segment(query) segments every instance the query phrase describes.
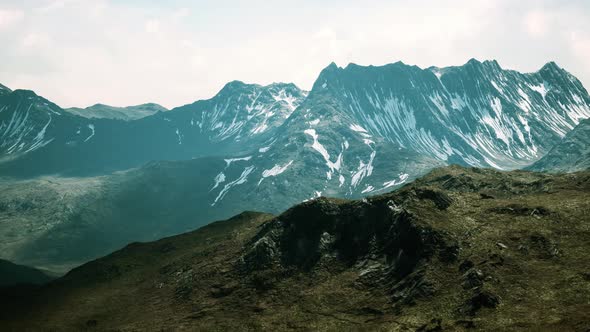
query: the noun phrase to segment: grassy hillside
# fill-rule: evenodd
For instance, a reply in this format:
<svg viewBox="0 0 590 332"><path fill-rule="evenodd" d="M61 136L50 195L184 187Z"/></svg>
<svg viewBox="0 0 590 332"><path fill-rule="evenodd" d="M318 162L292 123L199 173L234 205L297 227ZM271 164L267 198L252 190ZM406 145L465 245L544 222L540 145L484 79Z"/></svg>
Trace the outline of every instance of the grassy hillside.
<svg viewBox="0 0 590 332"><path fill-rule="evenodd" d="M247 212L225 221L214 223L196 231L148 243L134 243L117 252L79 267L57 281L32 292L25 292L1 308L0 329L9 331L36 330L204 330L364 330L399 331L479 330L498 331L544 330L587 331L590 327L590 257L587 253L590 248L590 172L561 175L541 174L521 171L501 172L485 169L470 169L453 166L437 170L395 192L357 201L349 201L321 198L298 205L278 216Z"/></svg>

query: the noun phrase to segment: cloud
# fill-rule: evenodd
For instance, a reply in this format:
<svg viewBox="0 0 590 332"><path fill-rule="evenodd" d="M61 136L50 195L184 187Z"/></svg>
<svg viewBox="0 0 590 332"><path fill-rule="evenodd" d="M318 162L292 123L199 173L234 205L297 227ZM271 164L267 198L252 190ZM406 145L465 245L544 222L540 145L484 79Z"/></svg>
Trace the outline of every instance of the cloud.
<svg viewBox="0 0 590 332"><path fill-rule="evenodd" d="M156 34L160 32L160 21L156 19L149 19L145 24L145 31L152 34Z"/></svg>
<svg viewBox="0 0 590 332"><path fill-rule="evenodd" d="M289 81L309 90L321 70L332 61L343 67L352 62L364 65L379 65L400 60L423 67L464 64L469 58L497 59L503 67L524 71L536 71L548 60L555 60L590 86L590 6L584 1L572 1L565 5L554 0L400 0L396 1L372 0L371 7L352 0L330 1L274 1L252 0L247 3L236 0L221 0L207 3L184 0L160 1L59 0L45 1L40 8L38 0L3 0L13 14L6 16L7 9L0 10L0 80L10 87L31 89L63 106L86 106L99 102L121 106L151 101L172 107L211 97L228 81L236 79L263 84L279 81ZM9 20L20 28L4 32L6 17L15 17Z"/></svg>
<svg viewBox="0 0 590 332"><path fill-rule="evenodd" d="M188 8L184 7L177 10L171 15L174 20L180 20L185 18L189 16L191 12L192 11Z"/></svg>
<svg viewBox="0 0 590 332"><path fill-rule="evenodd" d="M50 44L50 42L51 38L45 33L38 33L32 32L27 34L24 38L22 42L22 46L26 48L37 48L46 46Z"/></svg>
<svg viewBox="0 0 590 332"><path fill-rule="evenodd" d="M527 31L531 36L536 37L542 37L546 34L549 27L549 16L546 12L538 10L529 12L524 19L524 25Z"/></svg>
<svg viewBox="0 0 590 332"><path fill-rule="evenodd" d="M23 20L24 16L24 12L20 10L18 10L0 9L0 29L2 29L13 25Z"/></svg>
<svg viewBox="0 0 590 332"><path fill-rule="evenodd" d="M572 47L575 54L581 57L586 58L590 60L590 36L588 35L583 36L579 34L574 32L575 33L572 33L570 38L571 38Z"/></svg>
<svg viewBox="0 0 590 332"><path fill-rule="evenodd" d="M83 0L45 0L43 5L40 6L35 9L41 12L50 12L57 11L61 10L78 2L85 1Z"/></svg>

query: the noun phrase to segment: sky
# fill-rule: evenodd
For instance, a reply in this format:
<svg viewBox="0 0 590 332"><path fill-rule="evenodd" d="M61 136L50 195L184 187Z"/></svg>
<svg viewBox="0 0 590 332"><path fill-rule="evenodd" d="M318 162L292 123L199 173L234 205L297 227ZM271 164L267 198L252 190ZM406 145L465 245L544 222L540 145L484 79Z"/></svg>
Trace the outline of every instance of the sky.
<svg viewBox="0 0 590 332"><path fill-rule="evenodd" d="M319 72L332 62L343 67L352 62L361 65L379 65L400 61L422 67L460 65L472 58L483 60L496 59L502 67L527 72L538 71L547 61L553 61L579 78L586 87L590 87L590 0L400 0L296 0L241 0L190 1L172 0L0 0L0 82L12 89L30 89L63 107L84 107L99 103L121 106L155 102L169 108L213 97L228 81L237 80L252 83L292 82L304 89L310 89Z"/></svg>

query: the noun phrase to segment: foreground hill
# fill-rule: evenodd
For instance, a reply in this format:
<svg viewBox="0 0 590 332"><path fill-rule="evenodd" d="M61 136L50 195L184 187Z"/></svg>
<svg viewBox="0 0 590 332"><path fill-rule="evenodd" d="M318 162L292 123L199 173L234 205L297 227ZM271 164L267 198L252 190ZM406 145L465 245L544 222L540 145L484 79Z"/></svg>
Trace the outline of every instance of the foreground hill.
<svg viewBox="0 0 590 332"><path fill-rule="evenodd" d="M590 205L590 172L556 175L517 171L505 173L487 169L470 169L455 166L436 170L395 192L357 201L318 198L296 206L277 217L253 212L243 213L226 221L214 223L196 231L150 243L134 243L119 251L75 269L62 278L28 295L21 294L19 306L12 297L1 310L0 329L5 330L194 330L421 330L550 330L585 331L589 329L590 265L590 221L586 215Z"/></svg>
<svg viewBox="0 0 590 332"><path fill-rule="evenodd" d="M12 262L0 259L0 287L22 284L44 284L55 278L42 271L29 267L12 263Z"/></svg>

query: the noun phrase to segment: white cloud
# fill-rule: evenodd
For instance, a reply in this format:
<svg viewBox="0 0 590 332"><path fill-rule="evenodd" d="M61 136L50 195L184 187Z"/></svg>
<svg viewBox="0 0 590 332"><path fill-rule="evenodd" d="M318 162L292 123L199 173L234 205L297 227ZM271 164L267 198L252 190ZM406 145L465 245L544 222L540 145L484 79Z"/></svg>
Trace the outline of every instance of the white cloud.
<svg viewBox="0 0 590 332"><path fill-rule="evenodd" d="M145 24L145 28L146 32L154 34L156 34L160 32L160 21L156 19L149 19Z"/></svg>
<svg viewBox="0 0 590 332"><path fill-rule="evenodd" d="M590 61L590 35L582 36L579 34L575 32L571 34L571 39L572 47L576 55L580 56L581 57L588 58Z"/></svg>
<svg viewBox="0 0 590 332"><path fill-rule="evenodd" d="M172 18L175 20L180 20L185 18L189 16L191 12L189 8L184 7L177 10L172 14Z"/></svg>
<svg viewBox="0 0 590 332"><path fill-rule="evenodd" d="M47 3L41 7L38 8L38 10L43 11L50 11L60 9L66 6L66 4L70 1L66 0L49 0L51 1L47 1Z"/></svg>
<svg viewBox="0 0 590 332"><path fill-rule="evenodd" d="M10 26L20 21L24 18L24 12L20 10L6 10L0 9L0 29Z"/></svg>
<svg viewBox="0 0 590 332"><path fill-rule="evenodd" d="M549 16L546 12L539 10L535 10L527 13L524 19L524 24L527 31L531 36L536 37L543 37L547 33L549 26Z"/></svg>
<svg viewBox="0 0 590 332"><path fill-rule="evenodd" d="M37 48L47 46L51 43L50 42L51 38L45 33L39 33L31 32L24 36L22 43L22 46L26 48Z"/></svg>

